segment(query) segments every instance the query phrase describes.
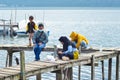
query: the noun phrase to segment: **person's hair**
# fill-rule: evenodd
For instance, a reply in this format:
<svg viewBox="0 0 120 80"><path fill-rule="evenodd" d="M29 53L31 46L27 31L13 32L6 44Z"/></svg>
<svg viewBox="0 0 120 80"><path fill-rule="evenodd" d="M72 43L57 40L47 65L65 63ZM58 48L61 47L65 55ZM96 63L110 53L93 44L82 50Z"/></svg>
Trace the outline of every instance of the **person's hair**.
<svg viewBox="0 0 120 80"><path fill-rule="evenodd" d="M59 41L64 43L63 46L63 51L69 50L68 49L69 44L70 45L74 48L76 48L76 46L65 36L61 36L59 39Z"/></svg>
<svg viewBox="0 0 120 80"><path fill-rule="evenodd" d="M37 26L39 27L43 27L45 26L41 23Z"/></svg>
<svg viewBox="0 0 120 80"><path fill-rule="evenodd" d="M32 16L28 16L30 17L28 18L33 20L35 18Z"/></svg>

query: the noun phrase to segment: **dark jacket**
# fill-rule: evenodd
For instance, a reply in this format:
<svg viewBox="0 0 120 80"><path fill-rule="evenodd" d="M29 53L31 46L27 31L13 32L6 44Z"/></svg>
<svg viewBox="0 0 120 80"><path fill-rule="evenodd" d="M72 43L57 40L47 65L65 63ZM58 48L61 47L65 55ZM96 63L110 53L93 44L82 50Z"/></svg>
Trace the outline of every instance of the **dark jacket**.
<svg viewBox="0 0 120 80"><path fill-rule="evenodd" d="M35 32L33 31L38 29L37 25L33 22L29 22L26 27L26 32L30 33L34 33Z"/></svg>

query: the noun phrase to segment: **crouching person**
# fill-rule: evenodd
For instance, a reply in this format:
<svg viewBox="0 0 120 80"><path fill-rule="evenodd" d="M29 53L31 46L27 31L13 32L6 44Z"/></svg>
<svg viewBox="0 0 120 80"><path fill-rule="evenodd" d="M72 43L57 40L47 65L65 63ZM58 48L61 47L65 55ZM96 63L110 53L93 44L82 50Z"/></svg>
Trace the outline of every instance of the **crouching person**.
<svg viewBox="0 0 120 80"><path fill-rule="evenodd" d="M58 55L60 59L64 60L77 59L79 58L79 53L77 49L73 43L65 36L61 36L59 39L59 40L63 46L63 50L62 51L58 51Z"/></svg>
<svg viewBox="0 0 120 80"><path fill-rule="evenodd" d="M33 43L34 47L33 47L35 55L35 61L36 61L40 60L40 56L39 56L42 50L46 45L46 44L48 41L48 37L46 33L45 33L43 29L44 29L44 25L42 23L38 25L39 30L35 32L34 36L33 37Z"/></svg>

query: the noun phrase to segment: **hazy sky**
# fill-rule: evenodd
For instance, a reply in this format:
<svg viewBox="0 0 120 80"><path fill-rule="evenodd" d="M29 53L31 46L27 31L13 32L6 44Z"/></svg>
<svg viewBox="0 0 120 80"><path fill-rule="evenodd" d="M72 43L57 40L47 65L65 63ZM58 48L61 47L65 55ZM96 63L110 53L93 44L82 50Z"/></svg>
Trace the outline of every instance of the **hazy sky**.
<svg viewBox="0 0 120 80"><path fill-rule="evenodd" d="M0 0L0 4L2 5L11 6L18 6L33 7L120 7L120 0Z"/></svg>

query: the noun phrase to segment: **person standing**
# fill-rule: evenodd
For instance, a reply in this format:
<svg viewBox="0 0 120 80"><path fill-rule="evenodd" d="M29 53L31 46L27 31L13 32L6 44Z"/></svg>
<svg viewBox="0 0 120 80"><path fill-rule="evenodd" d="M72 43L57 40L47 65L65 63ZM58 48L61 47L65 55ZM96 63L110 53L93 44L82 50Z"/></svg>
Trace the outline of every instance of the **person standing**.
<svg viewBox="0 0 120 80"><path fill-rule="evenodd" d="M76 48L80 48L78 47L81 46L81 48L87 48L88 43L89 43L86 37L82 35L75 32L72 32L70 35L71 41L74 42L75 46L76 44Z"/></svg>
<svg viewBox="0 0 120 80"><path fill-rule="evenodd" d="M38 30L38 27L33 20L35 18L33 16L29 16L29 21L26 27L26 33L29 33L29 46L32 46L32 38L34 34L35 30Z"/></svg>
<svg viewBox="0 0 120 80"><path fill-rule="evenodd" d="M39 56L42 50L46 45L46 44L48 41L48 37L44 30L44 26L41 22L38 26L38 28L39 30L35 32L34 36L33 37L33 47L35 55L35 61L36 61L40 60L40 56Z"/></svg>

